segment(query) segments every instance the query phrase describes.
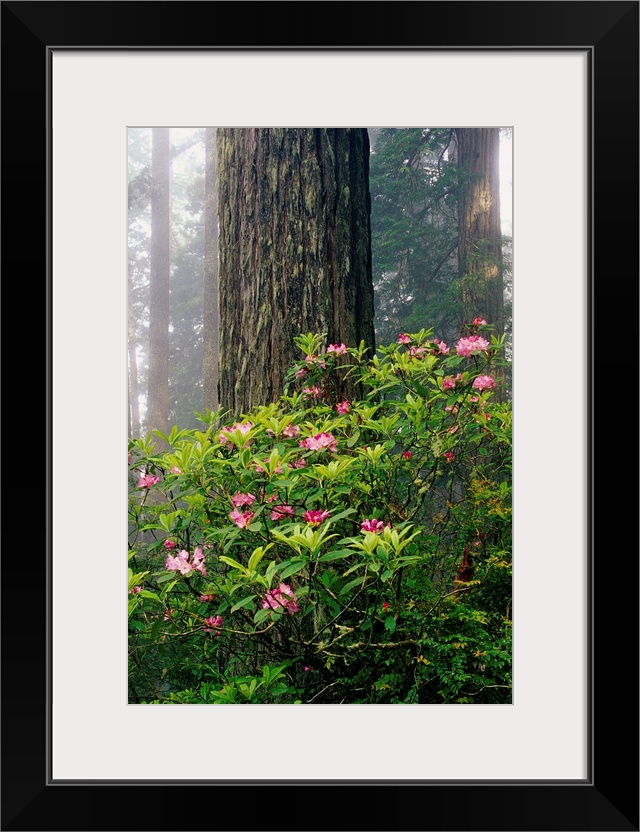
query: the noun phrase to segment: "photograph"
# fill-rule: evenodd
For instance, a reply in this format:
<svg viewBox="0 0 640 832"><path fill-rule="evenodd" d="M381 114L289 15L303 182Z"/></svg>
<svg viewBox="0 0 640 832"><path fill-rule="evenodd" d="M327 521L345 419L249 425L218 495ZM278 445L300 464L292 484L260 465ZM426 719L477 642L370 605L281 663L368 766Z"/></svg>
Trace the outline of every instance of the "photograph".
<svg viewBox="0 0 640 832"><path fill-rule="evenodd" d="M23 570L6 554L3 565L1 830L9 832L192 831L640 832L638 744L638 559L627 517L637 518L637 498L623 467L629 456L628 366L638 335L639 1L583 0L329 3L1 1L4 265L10 285L24 275L42 312L25 333L12 292L6 341L29 357L32 339L42 337L43 437L21 424L20 463L4 463L15 501L31 447L29 495L5 532L27 556Z"/></svg>
<svg viewBox="0 0 640 832"><path fill-rule="evenodd" d="M128 551L129 704L212 704L511 704L512 541L511 128L133 128L128 131L129 322L128 345L130 528Z"/></svg>

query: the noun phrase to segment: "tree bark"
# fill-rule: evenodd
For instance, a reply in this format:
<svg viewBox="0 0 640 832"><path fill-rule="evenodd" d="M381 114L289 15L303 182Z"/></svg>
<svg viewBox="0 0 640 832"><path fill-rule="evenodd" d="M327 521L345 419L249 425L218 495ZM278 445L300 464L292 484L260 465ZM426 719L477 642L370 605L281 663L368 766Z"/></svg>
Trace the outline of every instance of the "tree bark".
<svg viewBox="0 0 640 832"><path fill-rule="evenodd" d="M207 128L205 139L205 191L204 214L205 241L204 264L203 345L203 392L204 406L215 411L219 405L218 382L219 340L219 279L218 248L218 204L216 178L215 147L216 128Z"/></svg>
<svg viewBox="0 0 640 832"><path fill-rule="evenodd" d="M288 368L302 357L292 338L300 334L323 332L326 345L334 343L358 346L362 339L373 352L374 340L371 262L370 200L368 184L369 142L366 128L311 129L218 128L216 142L220 245L220 401L224 408L237 415L255 406L276 401L282 393ZM340 393L347 399L355 394L354 382L345 382Z"/></svg>
<svg viewBox="0 0 640 832"><path fill-rule="evenodd" d="M495 327L495 335L501 335L504 330L504 306L502 264L502 238L500 218L499 179L499 128L463 128L457 130L459 167L464 177L459 198L459 272L461 280L465 323L469 323L474 317L479 316Z"/></svg>
<svg viewBox="0 0 640 832"><path fill-rule="evenodd" d="M129 259L127 284L128 294L128 379L129 419L128 429L130 438L138 438L140 434L139 393L137 365L137 343L135 321L133 306L133 262Z"/></svg>
<svg viewBox="0 0 640 832"><path fill-rule="evenodd" d="M170 139L169 128L153 128L152 149L151 243L150 252L149 360L147 432L156 429L166 434L169 428L169 325L170 269Z"/></svg>

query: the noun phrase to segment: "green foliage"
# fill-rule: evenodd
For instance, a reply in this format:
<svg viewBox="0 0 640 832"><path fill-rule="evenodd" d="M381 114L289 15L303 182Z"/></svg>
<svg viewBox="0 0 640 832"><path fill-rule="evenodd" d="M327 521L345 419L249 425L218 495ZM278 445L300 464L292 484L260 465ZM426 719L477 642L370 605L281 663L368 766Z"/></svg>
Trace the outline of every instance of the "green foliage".
<svg viewBox="0 0 640 832"><path fill-rule="evenodd" d="M386 343L401 331L415 331L428 316L439 335L445 338L458 330L460 319L460 297L455 285L457 277L458 206L459 174L453 162L456 147L454 130L433 128L383 128L377 137L370 164L371 224L376 310L376 341Z"/></svg>
<svg viewBox="0 0 640 832"><path fill-rule="evenodd" d="M492 369L500 362L501 343L487 337L490 326L468 325L465 336L485 338L470 355L459 355L423 329L380 349L368 361L362 348L323 344L322 335L308 334L295 339L304 357L290 372L287 388L277 403L257 407L230 425L221 411L198 414L199 429L172 429L166 452L156 453L154 436L129 440L130 492L129 527L129 701L149 703L503 703L511 700L511 405L493 403ZM340 373L355 373L366 393L359 401L339 401L336 382Z"/></svg>

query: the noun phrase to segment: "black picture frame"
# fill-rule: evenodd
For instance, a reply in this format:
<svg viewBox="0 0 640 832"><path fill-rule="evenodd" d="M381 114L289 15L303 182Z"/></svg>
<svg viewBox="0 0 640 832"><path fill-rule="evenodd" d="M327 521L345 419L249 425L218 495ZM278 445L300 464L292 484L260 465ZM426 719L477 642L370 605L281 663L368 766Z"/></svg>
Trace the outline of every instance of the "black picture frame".
<svg viewBox="0 0 640 832"><path fill-rule="evenodd" d="M636 384L628 368L637 369L638 317L638 136L639 2L611 2L209 2L2 2L3 267L11 298L8 317L9 358L29 362L10 390L11 423L4 433L18 452L15 463L5 464L12 508L4 525L8 543L3 560L2 697L2 830L410 830L511 830L624 832L639 829L638 704L638 551L636 526L629 529L628 517L637 518L636 492L623 475L631 468L631 483L637 482L632 454L637 436ZM51 658L50 560L51 498L51 234L49 161L50 113L49 65L52 48L97 49L293 48L588 50L590 63L589 214L591 231L589 273L589 487L588 549L590 718L588 778L583 782L482 780L482 750L477 748L478 780L428 783L413 781L274 781L218 783L169 781L57 783L49 779L51 739L49 733ZM33 364L23 346L39 331L44 349ZM13 313L22 282L33 289L23 301L23 317ZM572 374L566 354L548 359L556 371ZM23 431L39 438L37 452L19 440ZM32 515L43 518L40 537L35 536ZM38 480L17 474L32 471L38 453ZM33 295L41 297L38 319L33 318ZM559 337L565 346L570 339L571 321ZM16 569L26 545L33 554ZM206 26L212 12L224 25Z"/></svg>

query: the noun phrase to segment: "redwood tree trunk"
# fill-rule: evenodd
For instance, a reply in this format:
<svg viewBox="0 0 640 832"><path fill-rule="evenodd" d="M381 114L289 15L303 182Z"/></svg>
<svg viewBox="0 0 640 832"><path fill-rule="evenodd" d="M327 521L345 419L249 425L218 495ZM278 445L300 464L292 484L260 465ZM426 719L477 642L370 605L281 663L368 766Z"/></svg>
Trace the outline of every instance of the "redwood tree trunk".
<svg viewBox="0 0 640 832"><path fill-rule="evenodd" d="M218 128L216 144L220 243L220 400L224 408L237 415L257 405L276 401L282 392L288 368L302 357L292 338L302 333L324 332L328 343L356 346L362 341L374 350L373 289L371 269L370 200L368 184L369 144L367 129ZM346 397L354 396L353 382L347 381L341 392Z"/></svg>
<svg viewBox="0 0 640 832"><path fill-rule="evenodd" d="M137 364L137 342L134 311L133 306L133 262L129 259L128 270L128 279L127 283L128 293L128 387L129 409L129 438L136 438L140 436L139 391Z"/></svg>
<svg viewBox="0 0 640 832"><path fill-rule="evenodd" d="M205 142L205 192L204 215L205 241L204 266L203 344L203 394L204 406L212 410L217 409L219 403L218 386L219 340L219 288L218 265L218 207L215 156L215 128L207 128Z"/></svg>
<svg viewBox="0 0 640 832"><path fill-rule="evenodd" d="M461 277L465 323L469 323L474 317L479 316L495 327L495 335L501 335L504 330L504 308L502 262L502 238L500 218L499 179L499 128L465 128L457 130L459 167L464 177L459 198L459 272Z"/></svg>
<svg viewBox="0 0 640 832"><path fill-rule="evenodd" d="M148 431L155 429L168 434L169 410L169 314L170 280L170 141L169 128L153 128L152 149L151 243L150 250L149 366L148 385L148 411L146 421Z"/></svg>

